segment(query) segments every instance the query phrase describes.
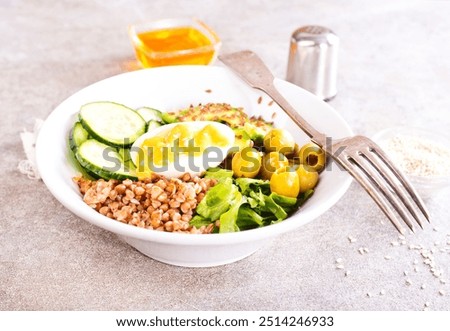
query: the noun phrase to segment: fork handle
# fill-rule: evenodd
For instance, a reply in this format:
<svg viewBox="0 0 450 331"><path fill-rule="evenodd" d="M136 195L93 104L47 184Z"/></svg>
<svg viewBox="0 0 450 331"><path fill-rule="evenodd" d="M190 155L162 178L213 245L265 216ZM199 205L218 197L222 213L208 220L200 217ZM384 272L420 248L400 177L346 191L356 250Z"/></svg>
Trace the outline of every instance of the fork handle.
<svg viewBox="0 0 450 331"><path fill-rule="evenodd" d="M282 110L284 110L289 117L310 137L311 141L315 143L322 148L326 149L326 135L322 133L317 130L306 121L281 94L275 87L272 80L272 84L267 84L263 87L255 87L265 92L269 96L279 105Z"/></svg>
<svg viewBox="0 0 450 331"><path fill-rule="evenodd" d="M262 60L253 52L248 50L247 50L224 55L220 55L219 58L222 62L230 68L246 82L251 86L264 92L274 100L288 115L310 138L315 143L326 150L327 150L326 141L326 136L322 133L318 131L305 120L298 113L279 92L274 85L274 77L271 72Z"/></svg>

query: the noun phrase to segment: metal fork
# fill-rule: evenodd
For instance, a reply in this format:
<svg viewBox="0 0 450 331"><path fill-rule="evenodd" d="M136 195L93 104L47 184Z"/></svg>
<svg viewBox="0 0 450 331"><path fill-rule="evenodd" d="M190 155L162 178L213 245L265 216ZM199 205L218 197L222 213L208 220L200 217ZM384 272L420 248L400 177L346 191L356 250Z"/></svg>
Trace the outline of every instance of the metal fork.
<svg viewBox="0 0 450 331"><path fill-rule="evenodd" d="M331 144L327 143L326 135L318 131L305 121L278 91L273 84L274 76L256 54L249 50L219 56L220 60L237 74L252 87L263 91L275 101L304 132L310 137L311 141L318 145L332 158L356 179L379 206L399 232L404 234L404 228L401 224L401 219L414 232L414 221L418 223L423 229L423 217L429 222L429 215L422 200L407 179L394 165L378 145L368 138L363 136L356 136L340 139Z"/></svg>

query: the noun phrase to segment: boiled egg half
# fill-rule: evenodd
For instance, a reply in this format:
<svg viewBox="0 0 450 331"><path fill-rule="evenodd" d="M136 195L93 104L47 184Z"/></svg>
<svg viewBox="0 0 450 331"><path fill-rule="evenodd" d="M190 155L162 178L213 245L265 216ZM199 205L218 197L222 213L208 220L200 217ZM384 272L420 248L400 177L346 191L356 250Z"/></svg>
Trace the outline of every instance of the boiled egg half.
<svg viewBox="0 0 450 331"><path fill-rule="evenodd" d="M221 123L210 121L197 121L193 122L182 122L165 125L155 128L141 136L136 140L131 148L131 158L136 167L136 173L139 179L143 179L149 177L153 172L169 178L174 177L179 177L186 173L193 175L199 175L209 168L218 166L226 158L229 151L234 146L235 135L232 129L226 125Z"/></svg>

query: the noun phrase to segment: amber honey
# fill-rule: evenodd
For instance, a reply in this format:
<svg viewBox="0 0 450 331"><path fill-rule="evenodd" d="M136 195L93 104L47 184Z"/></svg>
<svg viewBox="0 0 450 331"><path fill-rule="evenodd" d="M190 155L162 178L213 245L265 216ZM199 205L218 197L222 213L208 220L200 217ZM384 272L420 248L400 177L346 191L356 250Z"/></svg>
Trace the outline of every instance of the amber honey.
<svg viewBox="0 0 450 331"><path fill-rule="evenodd" d="M188 26L186 27L172 27L164 29L145 31L136 33L133 39L136 55L142 66L147 67L187 64L196 64L205 65L211 62L216 52L215 41L209 38L197 28Z"/></svg>

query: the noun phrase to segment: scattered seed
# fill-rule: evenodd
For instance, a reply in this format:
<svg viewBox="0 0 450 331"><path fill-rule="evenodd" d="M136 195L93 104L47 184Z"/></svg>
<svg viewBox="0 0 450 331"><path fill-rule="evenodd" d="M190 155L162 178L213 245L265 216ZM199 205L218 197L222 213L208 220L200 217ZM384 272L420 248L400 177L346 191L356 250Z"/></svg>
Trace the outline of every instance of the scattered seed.
<svg viewBox="0 0 450 331"><path fill-rule="evenodd" d="M426 284L422 284L421 287L422 290L426 288Z"/></svg>
<svg viewBox="0 0 450 331"><path fill-rule="evenodd" d="M351 273L351 272L347 270L346 272L345 270L345 277L348 277Z"/></svg>
<svg viewBox="0 0 450 331"><path fill-rule="evenodd" d="M336 269L344 269L344 266L340 264L339 263L336 267Z"/></svg>
<svg viewBox="0 0 450 331"><path fill-rule="evenodd" d="M410 279L406 279L405 282L405 284L409 286L409 285L413 284L412 283Z"/></svg>
<svg viewBox="0 0 450 331"><path fill-rule="evenodd" d="M358 251L362 256L364 253L364 251L362 247L361 246L358 250Z"/></svg>
<svg viewBox="0 0 450 331"><path fill-rule="evenodd" d="M405 240L406 239L404 235L400 234L399 233L398 238L401 240Z"/></svg>
<svg viewBox="0 0 450 331"><path fill-rule="evenodd" d="M275 112L273 112L273 114L271 116L272 120L273 119L276 117L277 113Z"/></svg>
<svg viewBox="0 0 450 331"><path fill-rule="evenodd" d="M210 89L206 89L205 91L206 93L210 93L213 91Z"/></svg>
<svg viewBox="0 0 450 331"><path fill-rule="evenodd" d="M348 237L349 242L352 243L356 242L358 240L350 235Z"/></svg>
<svg viewBox="0 0 450 331"><path fill-rule="evenodd" d="M406 271L404 271L404 275L407 276L408 274L408 272Z"/></svg>
<svg viewBox="0 0 450 331"><path fill-rule="evenodd" d="M340 263L344 260L341 258L337 258L335 262L338 263Z"/></svg>
<svg viewBox="0 0 450 331"><path fill-rule="evenodd" d="M372 297L372 294L369 292L367 292L366 296L368 297Z"/></svg>
<svg viewBox="0 0 450 331"><path fill-rule="evenodd" d="M406 240L402 240L401 243L402 245L406 245Z"/></svg>
<svg viewBox="0 0 450 331"><path fill-rule="evenodd" d="M274 102L272 99L270 102L269 100L268 106L272 106Z"/></svg>
<svg viewBox="0 0 450 331"><path fill-rule="evenodd" d="M418 264L418 260L416 258L413 262L413 264L416 264L414 265Z"/></svg>
<svg viewBox="0 0 450 331"><path fill-rule="evenodd" d="M444 279L440 279L440 281L442 284L446 284L446 280Z"/></svg>
<svg viewBox="0 0 450 331"><path fill-rule="evenodd" d="M364 247L363 250L366 254L367 253L369 252L368 248Z"/></svg>
<svg viewBox="0 0 450 331"><path fill-rule="evenodd" d="M391 256L387 255L383 257L385 258L383 259L387 260L391 260L393 258Z"/></svg>
<svg viewBox="0 0 450 331"><path fill-rule="evenodd" d="M417 273L420 269L416 266L414 269L415 272Z"/></svg>
<svg viewBox="0 0 450 331"><path fill-rule="evenodd" d="M385 290L381 290L380 293L380 295L385 295Z"/></svg>
<svg viewBox="0 0 450 331"><path fill-rule="evenodd" d="M430 305L430 302L426 301L428 302L425 302L424 306L427 307L431 306Z"/></svg>
<svg viewBox="0 0 450 331"><path fill-rule="evenodd" d="M445 295L445 291L443 290L439 290L438 294L439 292L439 295L444 296Z"/></svg>
<svg viewBox="0 0 450 331"><path fill-rule="evenodd" d="M394 241L390 243L392 244L390 245L395 246L399 246L399 243L396 241Z"/></svg>
<svg viewBox="0 0 450 331"><path fill-rule="evenodd" d="M261 104L262 100L262 97L260 96L257 101L258 104Z"/></svg>
<svg viewBox="0 0 450 331"><path fill-rule="evenodd" d="M438 227L433 227L433 231L438 232L439 231Z"/></svg>

